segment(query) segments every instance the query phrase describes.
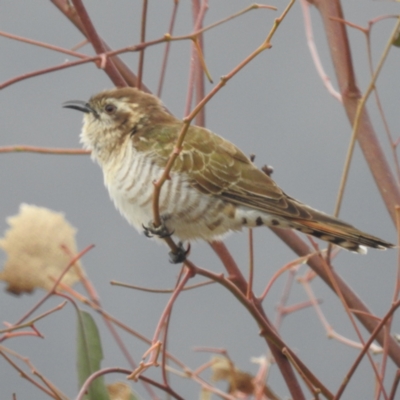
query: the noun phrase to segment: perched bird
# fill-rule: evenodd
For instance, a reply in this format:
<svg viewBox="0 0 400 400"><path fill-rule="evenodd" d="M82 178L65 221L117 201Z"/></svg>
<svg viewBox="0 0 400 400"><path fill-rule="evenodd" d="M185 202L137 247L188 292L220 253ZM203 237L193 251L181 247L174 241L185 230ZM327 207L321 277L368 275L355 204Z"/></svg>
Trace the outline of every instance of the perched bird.
<svg viewBox="0 0 400 400"><path fill-rule="evenodd" d="M261 171L232 143L202 127L190 126L183 142L183 147L170 172L170 178L162 187L159 204L162 228L154 228L151 222L153 218L152 201L154 187L152 182L159 179L175 146L183 122L168 113L158 98L133 88L117 88L94 95L88 102L72 101L64 103L65 107L85 112L81 138L84 147L91 151L92 158L98 162L104 172L104 182L116 207L137 230L163 235L172 234L182 241L200 239L210 241L219 238L229 231L237 231L245 227L268 226L295 229L355 252L366 253L366 247L382 249L394 247L390 243L361 231L342 221L310 207L286 195L271 178Z"/></svg>

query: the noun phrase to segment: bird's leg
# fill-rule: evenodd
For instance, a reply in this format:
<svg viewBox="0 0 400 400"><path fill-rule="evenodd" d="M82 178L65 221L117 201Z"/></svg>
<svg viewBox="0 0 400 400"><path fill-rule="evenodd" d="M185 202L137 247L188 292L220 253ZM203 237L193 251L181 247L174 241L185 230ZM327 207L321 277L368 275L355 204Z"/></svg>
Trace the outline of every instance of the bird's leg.
<svg viewBox="0 0 400 400"><path fill-rule="evenodd" d="M165 222L171 217L168 214L160 216L161 224L157 228L151 220L146 227L144 224L143 226L145 236L150 238L155 236L161 239L169 237L174 233L174 230L170 231L167 227ZM176 250L169 252L170 262L176 264L184 262L190 250L190 243L187 249L184 248L182 242L178 242Z"/></svg>
<svg viewBox="0 0 400 400"><path fill-rule="evenodd" d="M187 249L184 248L182 242L178 242L178 247L177 251L173 252L169 252L170 262L174 264L176 264L184 262L186 259L186 257L190 251L190 243Z"/></svg>
<svg viewBox="0 0 400 400"><path fill-rule="evenodd" d="M143 226L145 236L149 238L156 236L161 239L163 238L170 237L173 233L175 231L169 231L165 223L165 221L170 217L162 215L160 219L161 219L161 223L160 225L156 227L153 222L154 221L150 221L147 225L148 226L142 225L142 228Z"/></svg>

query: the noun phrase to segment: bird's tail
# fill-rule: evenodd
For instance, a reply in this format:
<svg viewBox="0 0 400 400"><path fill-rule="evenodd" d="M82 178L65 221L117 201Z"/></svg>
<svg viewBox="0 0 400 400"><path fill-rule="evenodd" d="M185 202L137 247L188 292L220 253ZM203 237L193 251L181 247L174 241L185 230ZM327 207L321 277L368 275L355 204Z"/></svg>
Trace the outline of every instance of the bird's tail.
<svg viewBox="0 0 400 400"><path fill-rule="evenodd" d="M302 232L316 237L344 248L348 250L363 254L367 253L367 247L383 250L394 247L396 246L379 238L368 234L361 231L351 225L316 210L312 210L316 214L315 218L305 220L299 219L293 219L291 222L294 228Z"/></svg>

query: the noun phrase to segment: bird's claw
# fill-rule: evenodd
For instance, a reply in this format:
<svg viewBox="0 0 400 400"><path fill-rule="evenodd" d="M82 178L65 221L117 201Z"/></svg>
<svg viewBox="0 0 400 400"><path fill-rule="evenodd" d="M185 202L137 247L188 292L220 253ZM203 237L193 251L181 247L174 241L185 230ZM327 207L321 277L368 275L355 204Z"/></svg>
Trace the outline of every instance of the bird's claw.
<svg viewBox="0 0 400 400"><path fill-rule="evenodd" d="M160 225L156 227L152 221L150 221L147 226L146 226L142 224L142 226L144 230L144 235L149 238L156 236L161 239L163 238L170 237L173 233L173 231L171 231L170 232L162 220Z"/></svg>
<svg viewBox="0 0 400 400"><path fill-rule="evenodd" d="M178 245L177 251L175 252L169 252L170 262L170 263L174 264L178 264L184 262L186 259L186 257L190 251L190 244L189 244L187 249L184 248L182 242L179 242Z"/></svg>
<svg viewBox="0 0 400 400"><path fill-rule="evenodd" d="M142 225L145 237L151 238L155 236L161 239L169 237L175 232L173 231L169 231L165 224L164 220L161 218L161 224L157 228L151 220L146 227L143 223ZM186 257L190 251L190 243L187 249L184 248L182 242L178 242L176 251L169 251L170 263L175 264L183 263L186 259Z"/></svg>

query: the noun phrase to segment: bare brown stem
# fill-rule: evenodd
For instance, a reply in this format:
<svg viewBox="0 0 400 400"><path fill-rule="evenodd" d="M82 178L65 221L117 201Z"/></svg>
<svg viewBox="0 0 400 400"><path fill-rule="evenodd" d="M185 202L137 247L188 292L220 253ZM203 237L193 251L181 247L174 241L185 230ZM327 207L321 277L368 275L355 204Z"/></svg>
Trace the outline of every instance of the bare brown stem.
<svg viewBox="0 0 400 400"><path fill-rule="evenodd" d="M58 311L63 308L66 304L66 302L64 302L57 306L56 306L49 310L43 313L29 321L25 323L22 323L17 325L15 324L5 329L0 329L0 334L13 332L13 331L25 328L25 327L29 327L33 326L34 323L53 313L54 312Z"/></svg>
<svg viewBox="0 0 400 400"><path fill-rule="evenodd" d="M145 42L146 33L147 11L148 2L147 0L143 0L142 10L141 27L141 31L140 42L143 43ZM139 53L138 79L137 89L141 90L143 78L144 58L145 53L145 49L143 48Z"/></svg>
<svg viewBox="0 0 400 400"><path fill-rule="evenodd" d="M67 396L61 394L62 392L58 390L54 392L54 388L49 390L46 386L44 386L39 383L34 379L33 379L27 374L8 356L5 351L6 349L1 346L0 347L0 355L14 368L18 371L21 377L27 380L32 384L45 393L50 397L57 400L67 400Z"/></svg>
<svg viewBox="0 0 400 400"><path fill-rule="evenodd" d="M153 202L153 207L154 225L158 227L161 223L159 208L159 200L162 187L166 180L169 179L169 174L176 159L180 154L185 136L191 122L202 109L209 100L234 76L257 56L265 50L271 48L271 44L270 41L280 24L294 4L294 0L290 0L287 6L280 17L275 19L273 26L263 43L239 64L228 74L222 77L219 83L211 90L209 94L202 99L188 116L183 119L184 123L179 135L174 149L169 159L162 175L158 181L154 183ZM165 239L165 240L173 252L177 250L177 248L170 237Z"/></svg>
<svg viewBox="0 0 400 400"><path fill-rule="evenodd" d="M395 221L395 206L400 204L400 192L380 144L371 122L367 111L365 107L360 107L359 100L362 97L356 83L348 37L344 24L333 19L338 18L344 20L343 12L341 7L340 0L325 1L319 0L312 0L311 2L316 6L321 15L324 24L332 59L343 100L343 105L352 126L358 121L357 138L365 158L369 166L370 170L392 220Z"/></svg>
<svg viewBox="0 0 400 400"><path fill-rule="evenodd" d="M324 69L317 50L314 39L311 19L310 12L310 8L311 6L308 0L300 0L303 12L304 23L308 46L315 66L318 73L323 83L327 89L330 94L337 100L341 103L342 101L342 97L333 86L330 78L326 73Z"/></svg>
<svg viewBox="0 0 400 400"><path fill-rule="evenodd" d="M92 22L81 0L71 0L81 21L86 33L88 38L92 44L97 54L103 54L107 51ZM120 73L115 66L112 60L107 60L104 68L107 74L113 82L115 86L122 87L128 86Z"/></svg>
<svg viewBox="0 0 400 400"><path fill-rule="evenodd" d="M291 363L295 368L298 373L303 379L311 393L312 393L315 400L319 399L320 389L314 387L313 383L308 380L307 376L302 369L297 363L295 359L293 357L290 351L286 348L285 347L282 351L285 356L289 359Z"/></svg>
<svg viewBox="0 0 400 400"><path fill-rule="evenodd" d="M346 375L346 379L344 379L342 384L335 396L334 400L339 400L347 385L362 359L367 352L369 348L372 343L377 337L380 332L390 318L400 305L400 301L397 301L390 309L386 315L382 319L380 323L376 326L367 342L365 344L362 350L354 363L349 371Z"/></svg>
<svg viewBox="0 0 400 400"><path fill-rule="evenodd" d="M252 295L253 282L254 272L254 258L253 237L253 231L250 227L248 234L249 232L249 274L248 285L246 295L247 299L251 299Z"/></svg>
<svg viewBox="0 0 400 400"><path fill-rule="evenodd" d="M168 294L173 292L176 289L157 289L147 288L130 284L122 283L124 282L111 281L110 283L113 285L124 287L141 291L152 293ZM215 282L211 280L207 280L207 281L196 284L185 286L182 290L182 291L186 291L199 288L200 287L215 283Z"/></svg>
<svg viewBox="0 0 400 400"><path fill-rule="evenodd" d="M128 375L132 372L130 370L116 367L114 368L106 368L99 370L94 373L86 380L84 384L81 388L75 400L82 400L84 397L88 388L93 381L97 378L104 375L112 373L120 373ZM185 400L176 393L170 388L151 379L146 377L141 376L138 378L162 390L171 396L178 400Z"/></svg>
<svg viewBox="0 0 400 400"><path fill-rule="evenodd" d="M196 104L200 102L205 96L204 71L207 71L207 69L203 54L204 54L204 48L203 31L197 35L193 41L192 50L192 60L193 70L191 70L193 81L189 81L189 85L195 89L195 97L194 99ZM203 26L203 22L208 8L208 1L202 0L200 5L200 0L192 0L192 10L194 26L194 31L200 31ZM199 126L205 126L206 122L205 117L205 108L202 108L195 118L195 123ZM185 114L186 116L190 111L190 105L188 102Z"/></svg>
<svg viewBox="0 0 400 400"><path fill-rule="evenodd" d="M167 319L171 312L173 305L179 294L185 285L192 276L193 278L193 272L192 268L187 268L182 279L181 279L173 293L166 306L160 318L157 326L153 336L152 344L155 344L158 340L162 329ZM154 361L154 353L150 360L150 362Z"/></svg>
<svg viewBox="0 0 400 400"><path fill-rule="evenodd" d="M126 47L116 50L111 50L103 41L105 52L94 56L75 61L60 64L55 66L42 69L21 75L10 79L0 84L0 90L23 80L52 72L85 64L91 62L100 62L108 59L112 59L119 69L124 78L129 85L134 87L137 86L137 78L121 60L116 56L123 53L140 51L145 48L166 42L188 40L192 40L201 33L210 28L210 26L188 35L172 37L167 34L161 38L141 44ZM150 93L150 91L142 82L142 90ZM66 15L72 18L71 14L66 12ZM51 0L56 3L62 0ZM84 28L82 27L82 31L84 32Z"/></svg>
<svg viewBox="0 0 400 400"><path fill-rule="evenodd" d="M94 247L94 245L88 246L74 257L73 257L55 282L51 290L41 299L26 313L13 325L19 325L37 310L49 297L53 295L58 285L61 281L64 276L68 271L80 258ZM4 341L4 336L0 338L0 342Z"/></svg>
<svg viewBox="0 0 400 400"><path fill-rule="evenodd" d="M305 399L304 395L296 379L292 369L287 359L282 352L285 347L290 352L291 356L298 366L300 367L307 378L317 389L318 387L327 399L333 399L333 395L316 377L296 355L283 341L277 333L265 314L260 302L253 298L249 301L246 296L247 288L247 284L243 276L239 271L234 271L235 283L232 281L221 276L200 268L193 265L193 272L217 281L232 293L248 311L252 316L260 327L261 331L260 335L266 340L285 380L292 396L296 399ZM213 248L218 249L223 244L219 242L212 243ZM231 271L235 267L231 265L228 267Z"/></svg>
<svg viewBox="0 0 400 400"><path fill-rule="evenodd" d="M395 397L396 393L400 380L400 370L397 370L396 375L394 379L390 395L389 399L391 400L395 400Z"/></svg>
<svg viewBox="0 0 400 400"><path fill-rule="evenodd" d="M171 42L167 40L165 47L162 64L160 76L159 83L157 91L157 97L161 97L164 80L165 77L168 58ZM168 31L168 35L172 36L176 18L179 2L180 1L175 0L172 13L169 27Z"/></svg>
<svg viewBox="0 0 400 400"><path fill-rule="evenodd" d="M371 334L378 324L377 320L373 318L369 318L367 314L372 314L358 296L336 272L332 270L332 274L336 283L339 288L344 300L348 305L349 309L353 309L363 312L355 314L358 319ZM270 229L287 244L294 252L300 256L304 256L310 254L310 248L293 231L275 228ZM334 290L330 279L325 270L321 257L317 256L313 256L306 262L332 290ZM393 338L389 338L388 351L391 358L398 367L400 367L400 348L397 343ZM384 336L382 332L378 332L376 339L383 347L384 340Z"/></svg>
<svg viewBox="0 0 400 400"><path fill-rule="evenodd" d="M59 52L73 56L78 58L83 59L87 58L87 56L83 54L79 53L53 45L38 41L29 38L25 38L20 36L14 35L10 33L4 32L0 32L0 36L26 43L37 46L49 49L50 50Z"/></svg>

